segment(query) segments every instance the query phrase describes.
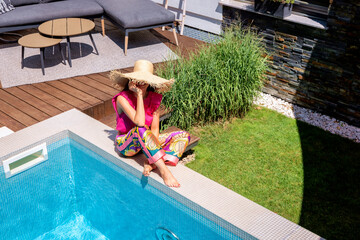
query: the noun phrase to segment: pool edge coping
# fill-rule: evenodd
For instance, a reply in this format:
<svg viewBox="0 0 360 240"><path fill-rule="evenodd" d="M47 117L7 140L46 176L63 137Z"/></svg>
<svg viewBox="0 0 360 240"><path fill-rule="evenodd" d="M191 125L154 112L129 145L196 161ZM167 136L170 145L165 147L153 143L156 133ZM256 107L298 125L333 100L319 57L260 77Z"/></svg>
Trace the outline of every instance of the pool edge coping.
<svg viewBox="0 0 360 240"><path fill-rule="evenodd" d="M173 190L233 225L259 239L297 239L301 238L312 239L324 239L319 236L246 198L219 184L192 170L185 166L179 164L177 167L171 167L171 171L181 184L181 187ZM68 130L89 142L95 145L107 153L115 157L120 161L142 172L142 166L130 158L121 158L114 150L113 138L117 131L75 109L73 109L38 123L0 139L0 167L4 157L16 151L20 148L31 145L60 132ZM162 184L163 182L160 176L153 172L150 177L156 181ZM14 144L14 142L23 144Z"/></svg>

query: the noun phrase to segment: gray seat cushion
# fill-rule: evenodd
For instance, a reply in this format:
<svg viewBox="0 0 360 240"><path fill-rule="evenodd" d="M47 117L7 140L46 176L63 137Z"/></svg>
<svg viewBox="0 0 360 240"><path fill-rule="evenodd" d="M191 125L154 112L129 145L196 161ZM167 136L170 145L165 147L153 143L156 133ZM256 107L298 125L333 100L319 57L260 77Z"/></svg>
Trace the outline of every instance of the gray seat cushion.
<svg viewBox="0 0 360 240"><path fill-rule="evenodd" d="M8 12L5 14L0 15L0 27L9 27L13 26L34 24L41 23L45 21L58 18L71 17L82 17L100 15L103 13L103 8L96 2L84 0L79 0L75 1L61 1L53 2L42 4L36 4L16 7L15 10Z"/></svg>
<svg viewBox="0 0 360 240"><path fill-rule="evenodd" d="M125 29L147 27L147 26L158 25L175 21L175 14L161 6L155 3L150 0L98 0L98 2L104 9L104 11L108 17Z"/></svg>

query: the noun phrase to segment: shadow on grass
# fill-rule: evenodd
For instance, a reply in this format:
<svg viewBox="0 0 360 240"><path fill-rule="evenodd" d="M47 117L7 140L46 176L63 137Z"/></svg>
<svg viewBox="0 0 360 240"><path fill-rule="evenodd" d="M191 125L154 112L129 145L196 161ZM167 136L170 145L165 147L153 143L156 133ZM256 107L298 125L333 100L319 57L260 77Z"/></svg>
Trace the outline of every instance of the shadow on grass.
<svg viewBox="0 0 360 240"><path fill-rule="evenodd" d="M359 189L360 177L360 144L350 141L317 128L297 120L297 124L301 141L303 160L304 175L303 198L300 220L299 224L304 227L327 239L360 239L360 209L359 205L360 195Z"/></svg>

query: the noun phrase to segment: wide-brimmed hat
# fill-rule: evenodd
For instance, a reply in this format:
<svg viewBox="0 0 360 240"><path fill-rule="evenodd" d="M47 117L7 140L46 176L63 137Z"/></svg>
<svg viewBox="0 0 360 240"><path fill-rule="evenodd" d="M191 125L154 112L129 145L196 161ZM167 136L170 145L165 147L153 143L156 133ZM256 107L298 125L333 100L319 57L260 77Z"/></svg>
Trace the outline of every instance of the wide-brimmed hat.
<svg viewBox="0 0 360 240"><path fill-rule="evenodd" d="M165 92L170 90L172 85L175 80L173 79L168 80L157 76L153 74L153 65L150 61L146 60L139 60L135 62L134 71L130 73L123 73L118 70L111 71L109 76L111 81L120 88L121 92L125 88L129 80L135 83L147 83L157 91L160 92Z"/></svg>

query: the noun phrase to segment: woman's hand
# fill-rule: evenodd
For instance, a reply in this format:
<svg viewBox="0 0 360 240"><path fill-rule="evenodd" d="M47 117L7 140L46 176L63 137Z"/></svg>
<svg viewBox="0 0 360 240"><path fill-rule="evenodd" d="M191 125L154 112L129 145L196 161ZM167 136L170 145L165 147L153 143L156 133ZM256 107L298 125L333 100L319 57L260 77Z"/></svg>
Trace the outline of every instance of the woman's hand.
<svg viewBox="0 0 360 240"><path fill-rule="evenodd" d="M144 126L145 124L145 117L144 102L143 97L144 91L146 91L147 85L142 85L146 88L142 89L142 86L134 83L135 82L129 81L128 86L130 91L132 91L135 95L137 99L136 102L136 108L134 109L131 107L129 108L130 105L124 97L120 96L117 98L123 100L119 102L121 104L121 108L132 121L135 125L140 126Z"/></svg>
<svg viewBox="0 0 360 240"><path fill-rule="evenodd" d="M128 86L129 86L129 90L133 91L137 96L140 94L142 94L142 90L134 83L135 82L129 81Z"/></svg>

